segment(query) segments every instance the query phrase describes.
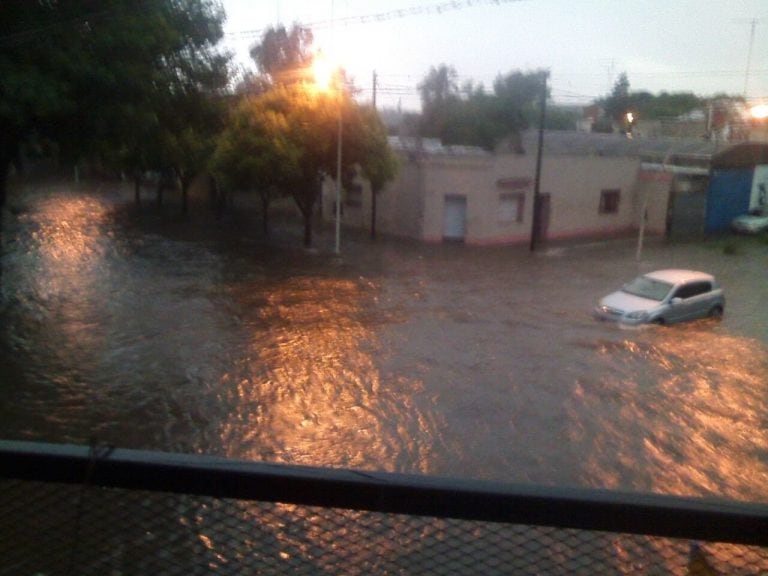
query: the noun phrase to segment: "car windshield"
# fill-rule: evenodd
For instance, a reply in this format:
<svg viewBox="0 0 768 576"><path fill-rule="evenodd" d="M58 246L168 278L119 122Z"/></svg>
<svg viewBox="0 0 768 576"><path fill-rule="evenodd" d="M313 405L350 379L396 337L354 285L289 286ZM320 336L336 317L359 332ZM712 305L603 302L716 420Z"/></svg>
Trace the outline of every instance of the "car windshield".
<svg viewBox="0 0 768 576"><path fill-rule="evenodd" d="M663 281L655 280L645 276L641 276L622 287L622 291L633 295L659 301L663 300L672 288L672 284Z"/></svg>

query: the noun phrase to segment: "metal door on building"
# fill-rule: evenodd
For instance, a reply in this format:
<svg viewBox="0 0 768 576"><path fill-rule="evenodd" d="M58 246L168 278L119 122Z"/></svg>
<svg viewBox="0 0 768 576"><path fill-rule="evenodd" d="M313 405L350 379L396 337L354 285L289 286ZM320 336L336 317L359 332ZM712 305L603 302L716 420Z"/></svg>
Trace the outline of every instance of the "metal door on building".
<svg viewBox="0 0 768 576"><path fill-rule="evenodd" d="M754 169L750 167L745 169L713 169L711 175L709 186L706 210L705 233L712 233L727 232L730 228L730 224L733 218L745 214L749 211Z"/></svg>
<svg viewBox="0 0 768 576"><path fill-rule="evenodd" d="M444 203L443 234L443 239L447 241L461 241L465 240L466 230L467 198L463 195L458 195L450 194L445 196Z"/></svg>
<svg viewBox="0 0 768 576"><path fill-rule="evenodd" d="M667 221L667 236L672 239L686 239L702 237L704 233L707 205L707 189L708 179L704 177L678 177L674 179L670 190Z"/></svg>

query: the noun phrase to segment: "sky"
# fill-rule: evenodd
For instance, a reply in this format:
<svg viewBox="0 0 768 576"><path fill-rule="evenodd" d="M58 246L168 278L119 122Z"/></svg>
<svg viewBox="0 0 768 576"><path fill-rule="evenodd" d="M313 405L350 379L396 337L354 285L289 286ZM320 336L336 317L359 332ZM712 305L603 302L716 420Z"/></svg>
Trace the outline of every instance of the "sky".
<svg viewBox="0 0 768 576"><path fill-rule="evenodd" d="M646 90L653 93L690 91L702 97L720 93L746 95L751 104L768 103L768 0L220 0L227 14L225 44L234 54L237 65L254 68L249 49L269 26L299 23L314 29L315 45L346 69L361 91L358 99L370 101L373 93L373 72L377 75L377 105L419 110L418 85L433 66L445 64L456 69L460 84L470 80L491 90L495 77L514 71L549 70L552 100L561 104L584 104L609 94L619 75L626 71L632 91Z"/></svg>

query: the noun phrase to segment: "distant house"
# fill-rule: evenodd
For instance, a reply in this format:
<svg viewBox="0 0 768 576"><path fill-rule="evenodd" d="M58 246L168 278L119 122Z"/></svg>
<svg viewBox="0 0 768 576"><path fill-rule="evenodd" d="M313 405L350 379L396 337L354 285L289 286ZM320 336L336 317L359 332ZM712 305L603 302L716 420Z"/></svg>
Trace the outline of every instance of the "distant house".
<svg viewBox="0 0 768 576"><path fill-rule="evenodd" d="M659 139L631 139L619 134L547 131L544 137L540 186L539 240L550 241L616 237L637 231L643 217L646 233L662 235L679 226L685 227L686 213L694 203L684 201L689 197L696 197L702 205L694 208L697 232L703 229L709 162L714 145L703 140ZM382 233L412 238L428 242L459 241L473 245L522 244L531 240L534 186L536 173L537 134L533 130L522 138L522 153L508 152L488 153L472 147L442 146L439 141L395 138L391 142L401 158L399 175L377 197L377 230ZM369 227L371 215L370 187L360 180L342 199L344 225ZM324 188L323 210L326 220L333 220L333 186Z"/></svg>
<svg viewBox="0 0 768 576"><path fill-rule="evenodd" d="M583 132L590 132L599 131L594 128L601 122L607 122L607 124L611 129L611 133L613 130L610 119L608 119L603 108L596 104L592 104L581 109L581 117L577 124L577 130Z"/></svg>

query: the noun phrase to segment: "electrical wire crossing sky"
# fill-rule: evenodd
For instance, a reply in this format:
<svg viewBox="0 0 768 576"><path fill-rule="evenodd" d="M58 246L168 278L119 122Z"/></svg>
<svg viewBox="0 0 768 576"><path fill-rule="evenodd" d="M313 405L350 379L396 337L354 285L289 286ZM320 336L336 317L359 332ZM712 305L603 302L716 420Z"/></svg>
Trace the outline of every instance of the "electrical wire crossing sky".
<svg viewBox="0 0 768 576"><path fill-rule="evenodd" d="M354 79L363 99L372 99L374 71L376 75L377 102L384 106L416 110L420 105L418 85L433 66L445 64L457 70L459 85L469 82L491 89L495 77L514 71L549 70L553 101L563 104L586 104L609 93L621 73L626 72L632 91L667 92L692 92L702 97L718 94L743 95L753 104L768 103L768 4L763 0L623 0L619 2L604 0L438 0L431 2L409 0L221 0L227 14L225 46L234 52L236 63L247 69L255 68L248 50L270 26L299 24L313 29L316 47L331 55Z"/></svg>

